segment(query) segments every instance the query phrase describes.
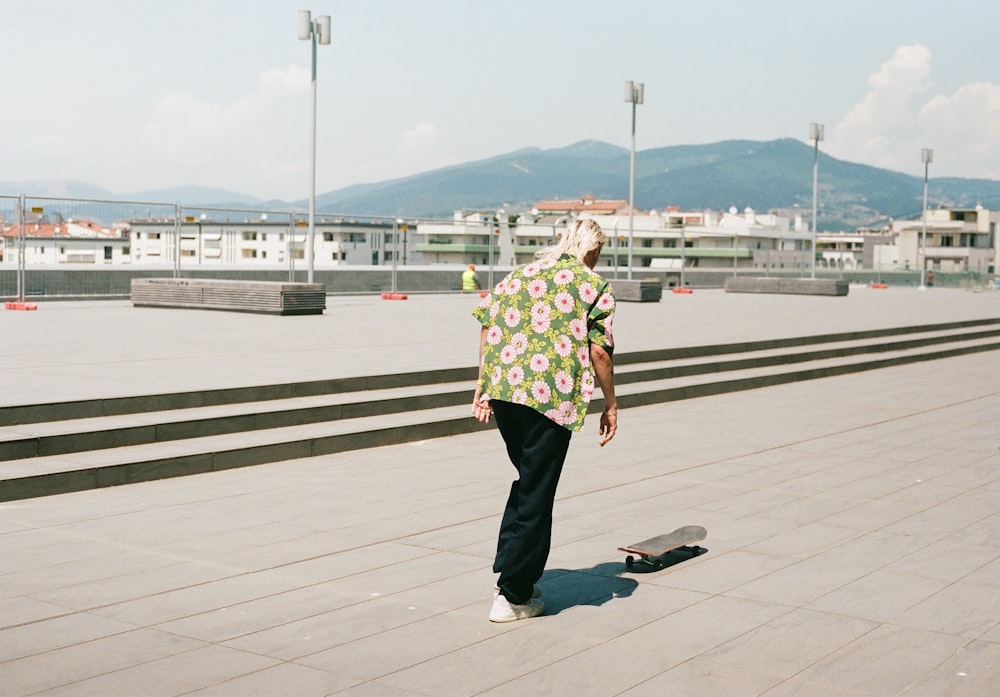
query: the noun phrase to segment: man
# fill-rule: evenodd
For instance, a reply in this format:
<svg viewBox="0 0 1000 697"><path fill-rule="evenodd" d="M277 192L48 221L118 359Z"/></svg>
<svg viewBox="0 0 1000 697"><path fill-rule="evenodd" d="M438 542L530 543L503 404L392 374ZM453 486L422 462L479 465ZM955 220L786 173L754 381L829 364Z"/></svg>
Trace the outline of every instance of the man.
<svg viewBox="0 0 1000 697"><path fill-rule="evenodd" d="M594 220L574 220L557 244L538 253L535 261L513 271L488 294L472 313L480 322L480 371L473 403L473 417L485 424L494 415L518 477L512 484L502 518L493 570L500 575L489 619L495 622L507 622L537 616L545 609L535 582L541 577L550 549L554 498L572 433L582 428L595 385L601 388L605 406L600 418L599 445L604 447L617 431L617 410L612 363L615 299L609 283L593 271L607 237Z"/></svg>
<svg viewBox="0 0 1000 697"><path fill-rule="evenodd" d="M462 288L463 292L475 291L481 289L481 284L478 276L476 272L474 264L469 264L467 269L462 273Z"/></svg>

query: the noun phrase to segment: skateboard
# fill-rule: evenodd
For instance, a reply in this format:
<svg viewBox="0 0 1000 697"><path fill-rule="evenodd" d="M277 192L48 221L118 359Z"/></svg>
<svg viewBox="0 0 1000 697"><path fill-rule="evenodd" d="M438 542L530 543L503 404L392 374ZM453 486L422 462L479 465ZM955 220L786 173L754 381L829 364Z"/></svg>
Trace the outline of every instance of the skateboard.
<svg viewBox="0 0 1000 697"><path fill-rule="evenodd" d="M694 556L702 555L707 550L695 544L704 540L707 536L706 528L699 526L684 526L669 533L655 537L623 547L619 547L619 550L630 553L625 560L627 568L631 570L637 564L657 570L663 568L665 555L674 550L683 550L689 552ZM632 554L639 554L639 559L633 558Z"/></svg>

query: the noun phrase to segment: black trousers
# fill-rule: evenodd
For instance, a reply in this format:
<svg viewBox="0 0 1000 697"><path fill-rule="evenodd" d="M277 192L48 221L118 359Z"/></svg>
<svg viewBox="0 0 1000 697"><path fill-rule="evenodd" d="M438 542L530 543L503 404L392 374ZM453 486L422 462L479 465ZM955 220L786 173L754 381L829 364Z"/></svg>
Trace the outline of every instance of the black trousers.
<svg viewBox="0 0 1000 697"><path fill-rule="evenodd" d="M567 454L572 432L529 407L492 399L491 404L498 427L505 442L509 457L519 476L513 481L502 518L493 570L500 574L498 585L502 594L513 604L525 604L531 599L533 585L542 575L551 547L552 513L556 489Z"/></svg>

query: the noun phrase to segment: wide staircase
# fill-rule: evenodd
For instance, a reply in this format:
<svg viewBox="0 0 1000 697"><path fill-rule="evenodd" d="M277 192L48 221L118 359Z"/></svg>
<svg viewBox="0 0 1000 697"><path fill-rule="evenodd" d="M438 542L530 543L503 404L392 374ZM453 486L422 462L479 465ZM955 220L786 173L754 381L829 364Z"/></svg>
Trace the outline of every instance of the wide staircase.
<svg viewBox="0 0 1000 697"><path fill-rule="evenodd" d="M476 369L471 367L189 392L0 407L0 502L323 455L466 433L485 428L470 417ZM621 409L783 384L1000 349L1000 318L616 354L616 382ZM591 409L601 409L599 397Z"/></svg>

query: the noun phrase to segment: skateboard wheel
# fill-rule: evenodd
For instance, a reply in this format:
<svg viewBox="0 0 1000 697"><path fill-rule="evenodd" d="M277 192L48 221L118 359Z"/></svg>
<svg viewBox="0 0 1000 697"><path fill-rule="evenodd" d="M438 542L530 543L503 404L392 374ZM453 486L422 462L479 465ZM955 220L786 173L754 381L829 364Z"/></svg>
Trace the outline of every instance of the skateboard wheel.
<svg viewBox="0 0 1000 697"><path fill-rule="evenodd" d="M633 559L635 558L630 555L628 556L627 556L625 561L626 565L627 568L631 570L633 568L635 560Z"/></svg>

